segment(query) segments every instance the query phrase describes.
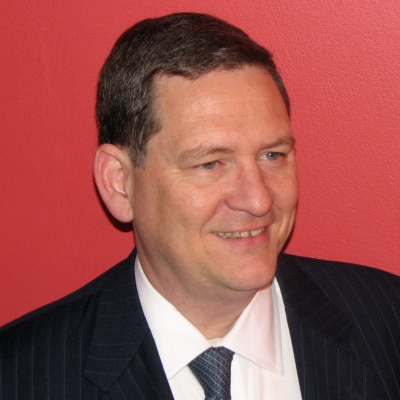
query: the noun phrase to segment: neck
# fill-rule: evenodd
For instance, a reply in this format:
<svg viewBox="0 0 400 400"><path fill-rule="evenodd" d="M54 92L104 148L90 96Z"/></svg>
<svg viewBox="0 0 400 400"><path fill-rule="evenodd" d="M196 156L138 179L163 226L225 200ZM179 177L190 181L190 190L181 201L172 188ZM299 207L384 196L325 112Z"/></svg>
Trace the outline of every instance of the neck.
<svg viewBox="0 0 400 400"><path fill-rule="evenodd" d="M259 288L255 288L246 290L235 289L231 287L217 283L209 279L177 279L176 274L171 274L167 268L155 270L144 255L140 260L143 271L153 288L175 307L179 312L209 340L223 337L231 330L239 316L251 301L257 292Z"/></svg>
<svg viewBox="0 0 400 400"><path fill-rule="evenodd" d="M157 279L153 279L147 276L153 287L167 300L193 325L209 340L223 337L231 330L239 316L251 301L257 292L257 290L247 291L235 291L230 289L213 287L208 290L195 291L177 290L176 285L168 285L165 279L162 283Z"/></svg>

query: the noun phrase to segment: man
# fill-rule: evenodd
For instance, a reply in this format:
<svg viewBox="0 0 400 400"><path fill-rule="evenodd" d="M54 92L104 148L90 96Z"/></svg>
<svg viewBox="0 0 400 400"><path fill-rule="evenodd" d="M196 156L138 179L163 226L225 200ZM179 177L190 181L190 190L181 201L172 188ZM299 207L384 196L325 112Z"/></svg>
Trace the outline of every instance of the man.
<svg viewBox="0 0 400 400"><path fill-rule="evenodd" d="M113 216L123 222L133 222L137 250L130 257L78 291L28 315L4 328L0 335L0 399L287 399L400 399L400 278L374 269L280 254L293 226L297 200L297 175L288 95L269 52L251 40L245 33L221 20L207 15L184 13L142 21L124 33L114 47L101 72L98 91L97 112L101 144L95 156L94 175L100 195Z"/></svg>

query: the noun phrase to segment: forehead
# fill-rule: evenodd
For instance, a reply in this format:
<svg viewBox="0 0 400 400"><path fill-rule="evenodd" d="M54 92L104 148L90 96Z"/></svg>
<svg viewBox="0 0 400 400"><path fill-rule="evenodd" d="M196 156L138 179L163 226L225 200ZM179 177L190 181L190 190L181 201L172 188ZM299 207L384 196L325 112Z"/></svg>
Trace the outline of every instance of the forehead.
<svg viewBox="0 0 400 400"><path fill-rule="evenodd" d="M164 140L174 139L179 142L192 141L216 140L216 137L223 136L227 133L233 135L238 132L242 135L251 135L259 131L290 132L290 122L284 101L273 79L265 69L252 66L247 66L239 69L215 71L206 74L195 80L191 80L178 76L169 77L163 76L157 78L155 89L155 107L161 127L160 133Z"/></svg>

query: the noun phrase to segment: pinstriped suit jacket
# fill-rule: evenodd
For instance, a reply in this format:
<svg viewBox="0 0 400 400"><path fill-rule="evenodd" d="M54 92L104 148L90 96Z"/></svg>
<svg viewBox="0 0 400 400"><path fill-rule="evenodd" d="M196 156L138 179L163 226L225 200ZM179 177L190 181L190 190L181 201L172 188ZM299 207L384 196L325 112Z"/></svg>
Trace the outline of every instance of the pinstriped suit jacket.
<svg viewBox="0 0 400 400"><path fill-rule="evenodd" d="M6 326L0 332L0 399L76 400L83 399L124 399L169 400L173 399L154 341L140 306L133 271L135 252L130 257L78 291L58 301L33 312ZM378 399L400 400L400 278L378 270L341 263L281 255L278 264L277 278L283 294L303 400Z"/></svg>

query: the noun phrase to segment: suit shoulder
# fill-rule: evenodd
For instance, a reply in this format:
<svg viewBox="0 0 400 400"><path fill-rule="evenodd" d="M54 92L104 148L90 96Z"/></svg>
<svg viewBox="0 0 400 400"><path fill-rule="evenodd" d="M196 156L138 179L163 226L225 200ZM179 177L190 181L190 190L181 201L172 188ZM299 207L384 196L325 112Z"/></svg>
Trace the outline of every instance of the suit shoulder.
<svg viewBox="0 0 400 400"><path fill-rule="evenodd" d="M130 357L125 358L125 352L137 338L132 332L139 332L144 336L147 332L147 327L141 311L134 279L134 253L128 259L123 261L77 291L57 301L30 313L7 325L0 332L0 380L3 384L3 393L14 393L18 389L19 398L33 397L32 388L36 391L33 396L38 399L47 398L90 398L85 393L95 393L91 372L95 370L99 359L103 365L125 363ZM48 381L54 382L51 388L53 395L48 395ZM117 354L114 358L116 348L125 350L117 350ZM89 360L91 367L87 367Z"/></svg>
<svg viewBox="0 0 400 400"><path fill-rule="evenodd" d="M131 268L135 256L132 253L128 258L122 261L100 275L82 287L67 295L57 300L32 311L8 323L0 328L0 337L3 332L11 331L15 328L19 328L25 325L35 324L36 319L46 319L50 316L58 313L63 314L63 310L69 309L72 307L84 307L90 298L95 297L104 287L107 282L111 282L118 279L121 274L125 274L127 269Z"/></svg>
<svg viewBox="0 0 400 400"><path fill-rule="evenodd" d="M279 265L278 270L282 268L283 275L293 273L296 277L291 281L297 280L301 281L303 274L313 281L325 294L333 303L348 314L354 314L352 311L358 304L359 311L366 314L374 313L374 318L380 315L381 317L388 316L393 321L400 322L400 277L385 271L370 267L343 262L316 259L285 254L282 254L279 259Z"/></svg>
<svg viewBox="0 0 400 400"><path fill-rule="evenodd" d="M283 254L279 259L277 277L285 303L286 312L291 314L292 320L301 326L303 336L312 335L312 341L322 339L321 351L326 351L327 340L370 368L386 387L386 395L390 392L392 396L382 398L398 398L400 383L400 314L400 277L378 269L342 262L329 261Z"/></svg>
<svg viewBox="0 0 400 400"><path fill-rule="evenodd" d="M300 268L313 276L317 277L330 275L332 277L353 280L377 280L386 283L393 284L400 291L400 276L394 274L383 270L368 266L345 262L319 259L288 254L281 254L279 257L280 264L288 264Z"/></svg>

